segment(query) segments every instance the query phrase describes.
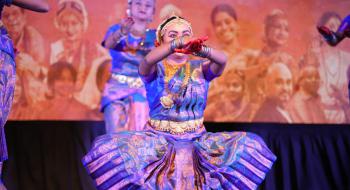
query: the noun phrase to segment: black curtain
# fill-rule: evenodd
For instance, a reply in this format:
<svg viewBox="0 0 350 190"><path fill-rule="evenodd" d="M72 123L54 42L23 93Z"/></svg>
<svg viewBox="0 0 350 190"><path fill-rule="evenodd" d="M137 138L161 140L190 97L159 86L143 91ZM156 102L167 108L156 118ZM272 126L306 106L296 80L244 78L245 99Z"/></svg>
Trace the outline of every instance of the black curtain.
<svg viewBox="0 0 350 190"><path fill-rule="evenodd" d="M9 190L94 190L93 183L87 174L80 161L89 149L95 137L104 134L104 122L76 121L69 122L59 121L11 121L6 124L6 131L9 154L9 160L5 162L3 179ZM231 123L206 123L207 130L212 132L227 131L244 131L253 132L261 136L270 148L277 155L277 160L272 169L268 174L264 182L259 188L263 190L350 190L350 125L303 125L269 124Z"/></svg>

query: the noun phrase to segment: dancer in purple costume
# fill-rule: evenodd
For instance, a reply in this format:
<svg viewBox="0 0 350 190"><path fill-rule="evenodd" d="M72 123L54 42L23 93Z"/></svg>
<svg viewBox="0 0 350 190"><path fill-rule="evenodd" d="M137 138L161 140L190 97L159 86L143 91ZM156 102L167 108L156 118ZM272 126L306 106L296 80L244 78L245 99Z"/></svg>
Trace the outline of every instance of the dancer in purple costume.
<svg viewBox="0 0 350 190"><path fill-rule="evenodd" d="M125 130L138 131L142 130L148 118L148 108L145 89L141 79L138 73L138 66L148 52L154 48L155 34L155 30L148 29L149 25L153 18L155 11L155 0L128 0L128 7L127 11L128 17L123 19L120 23L112 26L107 32L102 45L110 50L110 54L112 58L112 65L110 77L104 88L101 103L101 109L104 115L105 124L107 133L112 133Z"/></svg>
<svg viewBox="0 0 350 190"><path fill-rule="evenodd" d="M139 72L145 84L150 111L150 118L143 132L127 131L101 136L96 139L91 150L83 159L83 163L94 180L98 190L113 189L157 189L168 190L172 189L185 190L201 189L205 190L214 189L256 189L272 166L276 158L260 137L254 134L245 132L232 132L210 133L206 131L203 125L203 114L206 104L209 83L223 72L227 59L224 53L204 45L205 38L193 38L191 24L183 18L175 16L166 19L157 29L157 40L160 45L149 53L139 67ZM199 59L191 60L188 54L196 55Z"/></svg>
<svg viewBox="0 0 350 190"><path fill-rule="evenodd" d="M13 43L8 34L3 24L0 19L0 85L0 106L1 112L0 119L0 190L6 189L2 182L1 177L3 163L8 157L4 128L6 122L11 108L13 98L15 83L15 77L16 73L15 68L15 60L14 62L15 52L13 47ZM10 7L12 4L23 8L38 12L48 12L49 6L47 0L0 0L0 15L5 5Z"/></svg>

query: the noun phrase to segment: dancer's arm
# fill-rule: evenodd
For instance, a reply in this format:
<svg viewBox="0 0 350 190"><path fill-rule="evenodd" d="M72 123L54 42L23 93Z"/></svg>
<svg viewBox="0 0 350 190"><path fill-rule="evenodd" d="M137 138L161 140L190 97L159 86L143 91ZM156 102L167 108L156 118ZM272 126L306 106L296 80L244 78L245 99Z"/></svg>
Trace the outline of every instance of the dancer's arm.
<svg viewBox="0 0 350 190"><path fill-rule="evenodd" d="M205 76L206 74L207 79L211 80L212 78L210 77L214 77L214 78L221 75L224 70L225 66L226 66L227 58L226 54L223 52L222 51L211 48L210 49L210 53L206 58L210 59L209 60L206 64L208 64L208 68L211 69L204 72ZM215 76L210 76L212 74ZM210 47L205 47L208 48ZM205 48L201 48L203 49ZM202 51L204 50L200 50ZM210 73L207 73L208 72Z"/></svg>
<svg viewBox="0 0 350 190"><path fill-rule="evenodd" d="M156 63L157 63L171 54L175 52L175 49L180 48L182 48L183 44L183 38L182 38L174 40L170 43L164 43L150 51L141 63L139 67L139 71L140 75L144 76L148 76L153 74L156 70Z"/></svg>
<svg viewBox="0 0 350 190"><path fill-rule="evenodd" d="M130 31L131 28L134 23L133 19L130 17L123 19L120 24L120 29L117 30L110 34L107 34L106 38L105 39L102 43L102 45L106 48L111 49L115 49L118 44L120 43L122 38L127 36Z"/></svg>
<svg viewBox="0 0 350 190"><path fill-rule="evenodd" d="M347 16L347 17L342 20L341 24L336 32L332 31L328 28L324 26L318 26L317 28L319 32L324 38L328 44L332 46L336 46L338 44L346 37L350 37L350 15Z"/></svg>
<svg viewBox="0 0 350 190"><path fill-rule="evenodd" d="M223 51L217 50L204 45L203 46L203 42L207 40L207 37L203 38L201 38L193 40L192 40L184 45L183 52L190 53L208 59L208 61L204 63L203 70L203 72L207 80L212 80L212 79L221 75L226 65L227 59L227 57Z"/></svg>
<svg viewBox="0 0 350 190"><path fill-rule="evenodd" d="M27 9L38 12L48 12L48 11L50 8L47 0L13 0L12 4L13 4L22 8Z"/></svg>
<svg viewBox="0 0 350 190"><path fill-rule="evenodd" d="M208 67L204 70L204 74L207 74L206 79L210 80L220 75L223 71L225 67L227 59L226 55L221 51L204 46L202 44L206 39L201 38L192 40L186 41L186 39L181 38L173 41L173 42L166 44L166 43L154 49L145 57L144 61L140 64L139 71L140 75L145 76L149 76L156 72L155 65L160 61L176 51L177 52L186 53L190 54L193 53L198 56L209 59L209 61L204 64Z"/></svg>
<svg viewBox="0 0 350 190"><path fill-rule="evenodd" d="M340 26L339 27L336 33L338 36L342 36L344 38L346 37L350 37L350 15L349 15L343 19Z"/></svg>

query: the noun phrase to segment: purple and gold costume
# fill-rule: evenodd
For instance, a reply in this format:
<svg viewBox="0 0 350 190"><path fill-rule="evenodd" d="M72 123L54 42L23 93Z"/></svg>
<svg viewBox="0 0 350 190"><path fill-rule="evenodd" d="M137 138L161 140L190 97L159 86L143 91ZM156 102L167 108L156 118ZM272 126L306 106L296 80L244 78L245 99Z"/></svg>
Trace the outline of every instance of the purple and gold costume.
<svg viewBox="0 0 350 190"><path fill-rule="evenodd" d="M206 104L209 82L215 77L207 66L203 66L203 60L191 61L191 75L187 87L182 91L180 87L184 76L179 70L169 82L169 90L173 93L180 93L179 97L171 108L164 108L160 102L160 98L168 93L165 89L164 75L164 67L161 62L157 64L157 71L150 76L142 77L145 84L150 111L150 119L144 131L135 132L127 131L101 136L96 139L91 150L83 159L83 163L94 180L99 190L112 189L160 189L164 190L177 189L186 190L201 189L205 190L214 189L256 189L272 166L276 158L259 136L251 133L237 132L207 133L203 125L203 114Z"/></svg>
<svg viewBox="0 0 350 190"><path fill-rule="evenodd" d="M6 122L9 114L12 103L14 93L15 83L15 73L16 75L14 57L15 55L12 41L9 36L0 19L0 107L1 111L0 122L0 162L5 161L8 157L4 128ZM0 16L3 7L7 2L2 0L0 3ZM1 175L1 169L0 172Z"/></svg>
<svg viewBox="0 0 350 190"><path fill-rule="evenodd" d="M144 38L137 38L130 34L124 37L122 37L114 49L110 49L110 54L112 57L111 77L105 86L101 102L102 112L103 110L107 129L116 128L119 130L134 130L138 131L142 130L144 125L147 121L147 116L148 108L144 86L138 74L138 69L140 62L147 53L154 47L155 35L155 30L147 30ZM106 39L116 31L120 30L120 25L117 24L111 27L107 32L105 38ZM133 50L127 49L131 47L135 49Z"/></svg>

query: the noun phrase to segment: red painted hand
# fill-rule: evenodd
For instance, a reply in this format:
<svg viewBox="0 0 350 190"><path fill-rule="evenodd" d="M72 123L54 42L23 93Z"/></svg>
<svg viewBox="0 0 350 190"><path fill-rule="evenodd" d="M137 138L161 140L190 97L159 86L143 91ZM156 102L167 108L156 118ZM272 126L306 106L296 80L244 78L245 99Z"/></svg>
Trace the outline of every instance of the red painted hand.
<svg viewBox="0 0 350 190"><path fill-rule="evenodd" d="M179 49L175 49L175 52L180 53L188 54L192 54L200 51L202 47L204 42L207 40L208 40L208 36L207 36L199 38L190 40L185 44L183 48Z"/></svg>

